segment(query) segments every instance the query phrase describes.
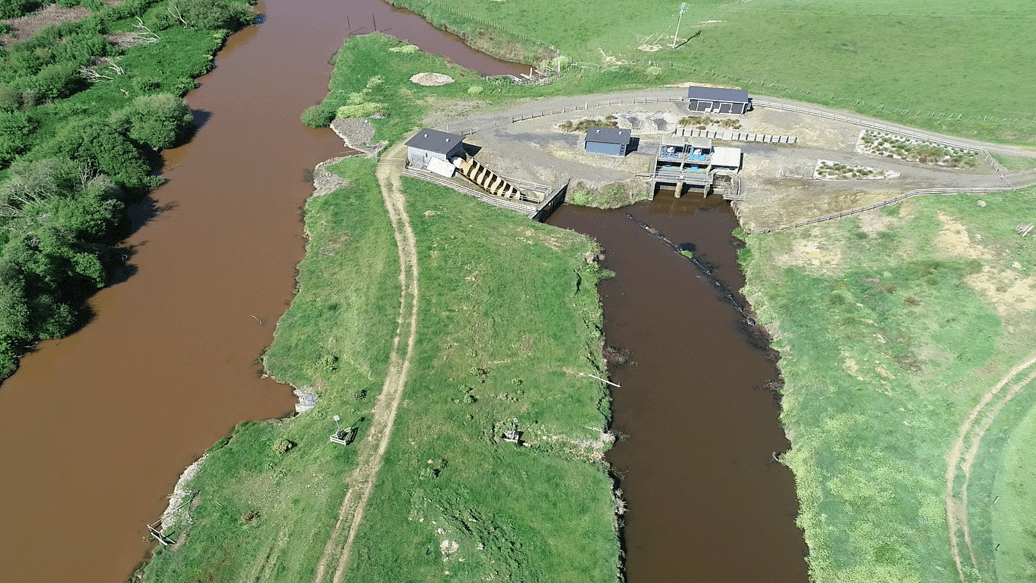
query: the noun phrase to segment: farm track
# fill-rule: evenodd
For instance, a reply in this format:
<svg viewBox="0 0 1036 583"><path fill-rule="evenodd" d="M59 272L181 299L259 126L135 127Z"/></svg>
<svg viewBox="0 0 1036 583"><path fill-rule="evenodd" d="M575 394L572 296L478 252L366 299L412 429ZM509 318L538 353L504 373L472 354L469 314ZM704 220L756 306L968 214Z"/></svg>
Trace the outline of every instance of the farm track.
<svg viewBox="0 0 1036 583"><path fill-rule="evenodd" d="M1004 407L1036 378L1036 371L1030 372L1025 378L1012 384L1005 394L1000 395L1001 391L1036 363L1036 354L1032 354L1028 358L1011 369L992 387L986 391L960 427L957 439L953 442L948 457L945 500L951 551L961 583L965 583L964 565L961 556L960 536L963 535L971 566L977 570L978 566L971 539L968 516L968 487L972 468L977 456L982 438ZM959 492L955 491L955 483L959 473L963 473L964 480Z"/></svg>
<svg viewBox="0 0 1036 583"><path fill-rule="evenodd" d="M347 571L352 547L372 492L390 440L395 419L409 372L416 339L419 295L418 284L418 260L415 237L408 216L400 178L405 144L401 142L384 155L377 167L376 174L391 223L399 255L401 293L398 323L385 380L373 412L370 430L361 445L357 467L347 480L347 491L342 503L336 524L326 544L314 578L314 583L324 583L330 570L334 568L333 583L342 581ZM405 345L400 345L405 336Z"/></svg>

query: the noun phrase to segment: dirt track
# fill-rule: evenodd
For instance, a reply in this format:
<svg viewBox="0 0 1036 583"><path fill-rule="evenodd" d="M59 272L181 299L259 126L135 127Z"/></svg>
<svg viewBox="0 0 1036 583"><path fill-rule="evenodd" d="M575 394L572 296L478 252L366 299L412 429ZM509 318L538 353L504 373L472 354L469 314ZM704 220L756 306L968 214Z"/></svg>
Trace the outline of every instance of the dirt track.
<svg viewBox="0 0 1036 583"><path fill-rule="evenodd" d="M372 423L367 436L359 445L360 449L358 465L347 481L348 489L342 503L336 524L326 544L314 578L315 583L324 583L328 572L334 567L333 583L340 583L348 567L351 550L390 440L397 412L408 377L416 336L419 293L418 288L418 260L415 237L409 221L400 181L405 145L401 142L388 151L378 164L377 177L388 214L391 221L399 255L401 292L398 324L386 377L372 416ZM401 341L405 336L405 344L401 349Z"/></svg>
<svg viewBox="0 0 1036 583"><path fill-rule="evenodd" d="M965 583L958 533L963 534L972 566L977 569L977 562L971 542L967 507L968 503L967 491L971 470L976 459L982 438L1004 406L1036 378L1036 371L1016 383L995 403L990 406L1005 386L1036 363L1036 353L1007 372L1000 381L986 392L961 426L948 456L945 501L952 556L956 565L960 581ZM964 479L958 496L954 491L954 484L958 474L962 470ZM967 443L969 449L963 451Z"/></svg>

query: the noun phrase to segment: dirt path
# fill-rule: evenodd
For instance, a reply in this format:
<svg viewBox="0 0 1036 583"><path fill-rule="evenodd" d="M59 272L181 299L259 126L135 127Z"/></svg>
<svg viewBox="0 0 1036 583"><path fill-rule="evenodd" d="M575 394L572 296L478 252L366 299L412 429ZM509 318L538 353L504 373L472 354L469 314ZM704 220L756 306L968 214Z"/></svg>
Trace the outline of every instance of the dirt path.
<svg viewBox="0 0 1036 583"><path fill-rule="evenodd" d="M1031 373L1020 381L1016 382L991 406L1002 390L1017 377L1036 363L1036 354L1032 354L1028 358L1011 369L991 388L985 393L961 426L948 456L945 501L951 550L961 583L965 581L958 534L963 534L972 567L978 568L970 536L967 505L968 501L967 490L972 467L977 457L981 440L1004 406L1036 378L1036 372ZM964 480L958 496L954 487L957 477L963 471Z"/></svg>
<svg viewBox="0 0 1036 583"><path fill-rule="evenodd" d="M347 481L348 489L340 509L338 520L332 532L316 570L315 583L323 583L330 570L334 568L333 583L340 583L348 566L352 546L376 481L391 435L396 415L407 379L416 338L418 305L418 272L416 242L405 207L400 178L405 147L401 141L387 153L378 164L376 173L393 229L399 255L401 292L398 324L386 377L375 407L369 433L360 445L358 465ZM399 346L405 337L405 346Z"/></svg>

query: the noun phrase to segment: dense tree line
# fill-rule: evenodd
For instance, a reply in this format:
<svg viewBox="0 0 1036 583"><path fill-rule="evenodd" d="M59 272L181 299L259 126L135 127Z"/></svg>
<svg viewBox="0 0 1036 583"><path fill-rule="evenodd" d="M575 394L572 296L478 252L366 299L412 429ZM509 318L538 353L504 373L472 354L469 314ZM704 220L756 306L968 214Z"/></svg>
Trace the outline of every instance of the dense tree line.
<svg viewBox="0 0 1036 583"><path fill-rule="evenodd" d="M125 234L125 208L162 182L154 173L161 167L160 150L183 144L194 134L193 114L182 96L194 86L193 78L211 70L211 57L227 35L212 32L235 30L254 22L254 13L245 3L228 0L128 0L114 7L92 0L63 0L62 6L82 5L93 12L84 20L45 28L31 38L0 49L0 379L13 372L17 358L39 340L63 336L80 324L83 299L108 282L112 272L127 256L116 244ZM0 18L11 18L39 8L40 2L0 0ZM119 33L135 35L129 48L114 41ZM168 62L187 63L183 69L164 65ZM131 72L119 63L134 62ZM192 48L185 56L183 46Z"/></svg>

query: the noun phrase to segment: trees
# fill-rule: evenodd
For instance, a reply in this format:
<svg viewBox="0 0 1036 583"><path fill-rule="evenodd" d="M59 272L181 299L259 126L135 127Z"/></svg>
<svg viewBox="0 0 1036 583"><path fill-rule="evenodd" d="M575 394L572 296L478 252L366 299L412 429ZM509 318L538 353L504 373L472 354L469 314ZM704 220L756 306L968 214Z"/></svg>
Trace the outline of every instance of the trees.
<svg viewBox="0 0 1036 583"><path fill-rule="evenodd" d="M129 106L112 114L110 121L112 127L134 140L156 149L169 148L182 144L190 138L194 128L193 116L188 105L183 99L167 93L139 96Z"/></svg>
<svg viewBox="0 0 1036 583"><path fill-rule="evenodd" d="M160 23L163 28L179 24L185 27L215 30L220 29L235 31L255 22L255 13L245 5L228 2L224 0L170 0L167 8L167 12L160 17Z"/></svg>

